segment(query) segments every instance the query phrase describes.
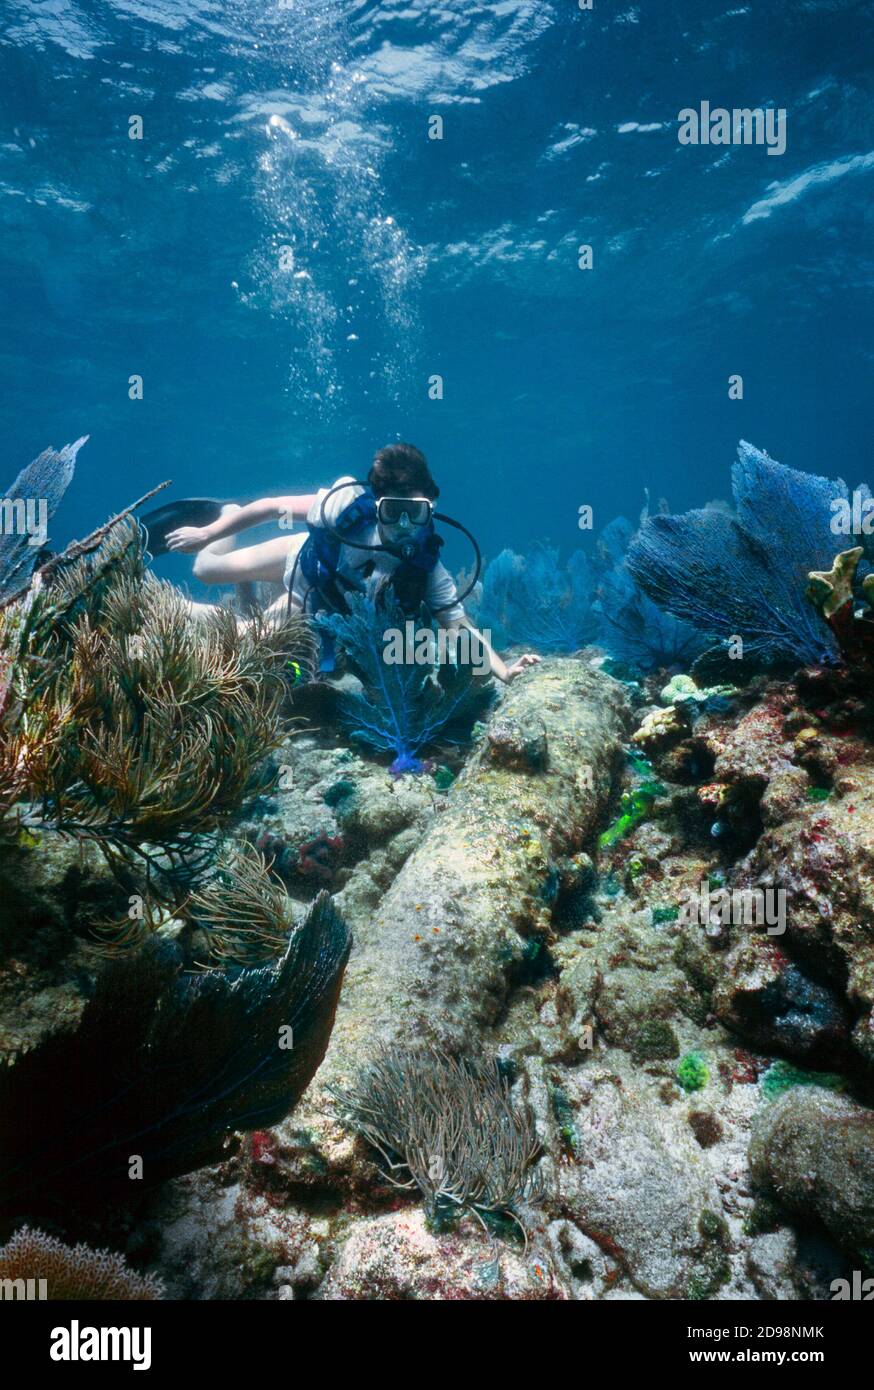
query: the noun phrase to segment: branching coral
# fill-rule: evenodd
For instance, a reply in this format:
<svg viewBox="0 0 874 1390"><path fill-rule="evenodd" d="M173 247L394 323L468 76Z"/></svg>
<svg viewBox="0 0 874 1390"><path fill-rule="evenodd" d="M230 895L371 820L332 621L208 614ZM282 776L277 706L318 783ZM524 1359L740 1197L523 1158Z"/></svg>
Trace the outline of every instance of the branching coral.
<svg viewBox="0 0 874 1390"><path fill-rule="evenodd" d="M386 1178L397 1187L418 1188L424 1198L429 1221L438 1228L467 1210L479 1218L508 1216L518 1221L514 1209L518 1203L540 1195L539 1175L534 1166L541 1150L530 1109L514 1105L507 1080L496 1058L454 1058L434 1049L410 1050L386 1048L364 1069L351 1089L333 1091L343 1122L370 1142L383 1158Z"/></svg>
<svg viewBox="0 0 874 1390"><path fill-rule="evenodd" d="M849 495L845 484L790 470L742 441L732 473L735 515L714 507L674 516L655 516L645 521L629 549L628 568L656 604L723 643L740 636L745 656L765 665L821 663L835 660L838 646L804 598L809 571L828 571L845 542L833 527L835 503Z"/></svg>
<svg viewBox="0 0 874 1390"><path fill-rule="evenodd" d="M348 930L326 894L321 894L275 965L187 974L173 945L151 938L140 951L125 953L104 966L74 1035L57 1033L0 1074L0 1203L13 1211L49 1204L54 1211L70 1201L121 1202L142 1188L225 1158L231 1132L273 1126L293 1107L309 1083L326 1050L351 941Z"/></svg>
<svg viewBox="0 0 874 1390"><path fill-rule="evenodd" d="M348 596L349 615L320 616L316 623L340 643L365 688L362 693L342 692L338 711L352 738L380 752L394 754L393 772L420 771L422 766L417 756L423 748L436 743L459 743L466 738L473 720L492 696L487 684L476 679L473 664L414 660L386 661L386 632L404 633L408 619L396 601L386 591L377 600L353 594ZM424 633L433 635L436 653L436 629L423 613L417 629L417 639Z"/></svg>
<svg viewBox="0 0 874 1390"><path fill-rule="evenodd" d="M153 1276L139 1274L128 1266L123 1256L108 1250L94 1250L85 1244L69 1245L36 1229L23 1226L0 1251L0 1280L18 1282L26 1290L28 1280L44 1282L46 1300L54 1301L153 1301L163 1298L163 1284Z"/></svg>

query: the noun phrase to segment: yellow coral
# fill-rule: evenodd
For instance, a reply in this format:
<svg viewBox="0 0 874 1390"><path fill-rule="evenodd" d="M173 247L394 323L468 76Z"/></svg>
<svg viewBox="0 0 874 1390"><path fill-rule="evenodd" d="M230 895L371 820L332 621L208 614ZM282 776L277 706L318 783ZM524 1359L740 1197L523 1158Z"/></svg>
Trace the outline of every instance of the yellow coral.
<svg viewBox="0 0 874 1390"><path fill-rule="evenodd" d="M632 741L646 747L656 745L675 737L682 737L687 731L688 725L678 706L672 705L664 709L655 710L645 717L640 727L632 737Z"/></svg>

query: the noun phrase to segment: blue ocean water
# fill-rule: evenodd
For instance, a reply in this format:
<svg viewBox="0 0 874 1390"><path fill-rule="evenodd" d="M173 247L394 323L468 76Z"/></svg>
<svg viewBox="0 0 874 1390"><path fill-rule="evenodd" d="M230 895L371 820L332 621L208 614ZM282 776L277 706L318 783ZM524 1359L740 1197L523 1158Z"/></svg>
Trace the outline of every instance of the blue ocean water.
<svg viewBox="0 0 874 1390"><path fill-rule="evenodd" d="M244 497L309 490L346 472L362 475L376 446L401 437L423 448L442 487L442 506L477 532L487 554L547 537L567 550L577 544L579 506L593 506L596 530L618 512L636 518L648 487L677 511L725 494L737 440L744 437L790 466L858 480L868 475L871 428L874 128L870 50L874 5L865 0L595 0L587 11L574 0L382 0L2 0L0 10L0 416L7 481L41 449L91 434L52 534L55 543L85 531L165 477L176 495ZM786 151L776 157L761 145L681 145L678 113L700 105L786 109ZM130 375L143 376L143 400L128 399ZM743 376L743 400L728 399L731 375ZM449 563L465 563L463 543L451 542ZM579 268L582 244L592 246L592 269ZM442 400L428 396L433 377L442 377Z"/></svg>

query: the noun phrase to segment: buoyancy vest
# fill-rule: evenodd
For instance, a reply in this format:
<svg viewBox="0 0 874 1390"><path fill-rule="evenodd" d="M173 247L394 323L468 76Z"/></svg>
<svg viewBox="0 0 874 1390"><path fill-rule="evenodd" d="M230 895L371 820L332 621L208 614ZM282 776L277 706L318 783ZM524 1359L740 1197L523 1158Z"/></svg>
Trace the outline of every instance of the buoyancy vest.
<svg viewBox="0 0 874 1390"><path fill-rule="evenodd" d="M303 611L316 612L327 607L331 611L347 612L344 594L349 591L364 592L366 587L361 579L340 573L339 566L343 544L356 542L376 525L376 500L371 490L365 490L346 506L329 529L320 524L308 522L308 536L301 549L288 587L291 596L298 565L308 587L303 602ZM402 608L408 613L416 612L424 600L430 574L437 565L443 541L430 522L398 547L380 543L372 547L374 552L392 554L399 562L389 576L389 581Z"/></svg>

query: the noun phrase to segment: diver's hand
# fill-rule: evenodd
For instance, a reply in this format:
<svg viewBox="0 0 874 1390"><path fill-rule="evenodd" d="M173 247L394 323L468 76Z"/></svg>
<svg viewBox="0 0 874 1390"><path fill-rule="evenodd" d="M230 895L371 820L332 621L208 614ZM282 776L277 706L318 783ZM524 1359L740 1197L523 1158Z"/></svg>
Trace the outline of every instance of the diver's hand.
<svg viewBox="0 0 874 1390"><path fill-rule="evenodd" d="M509 683L526 668L530 666L541 662L541 657L532 653L526 653L513 663L507 667L505 682Z"/></svg>
<svg viewBox="0 0 874 1390"><path fill-rule="evenodd" d="M211 538L207 529L202 527L182 527L167 534L166 541L167 549L171 551L189 552L197 550L208 544Z"/></svg>

